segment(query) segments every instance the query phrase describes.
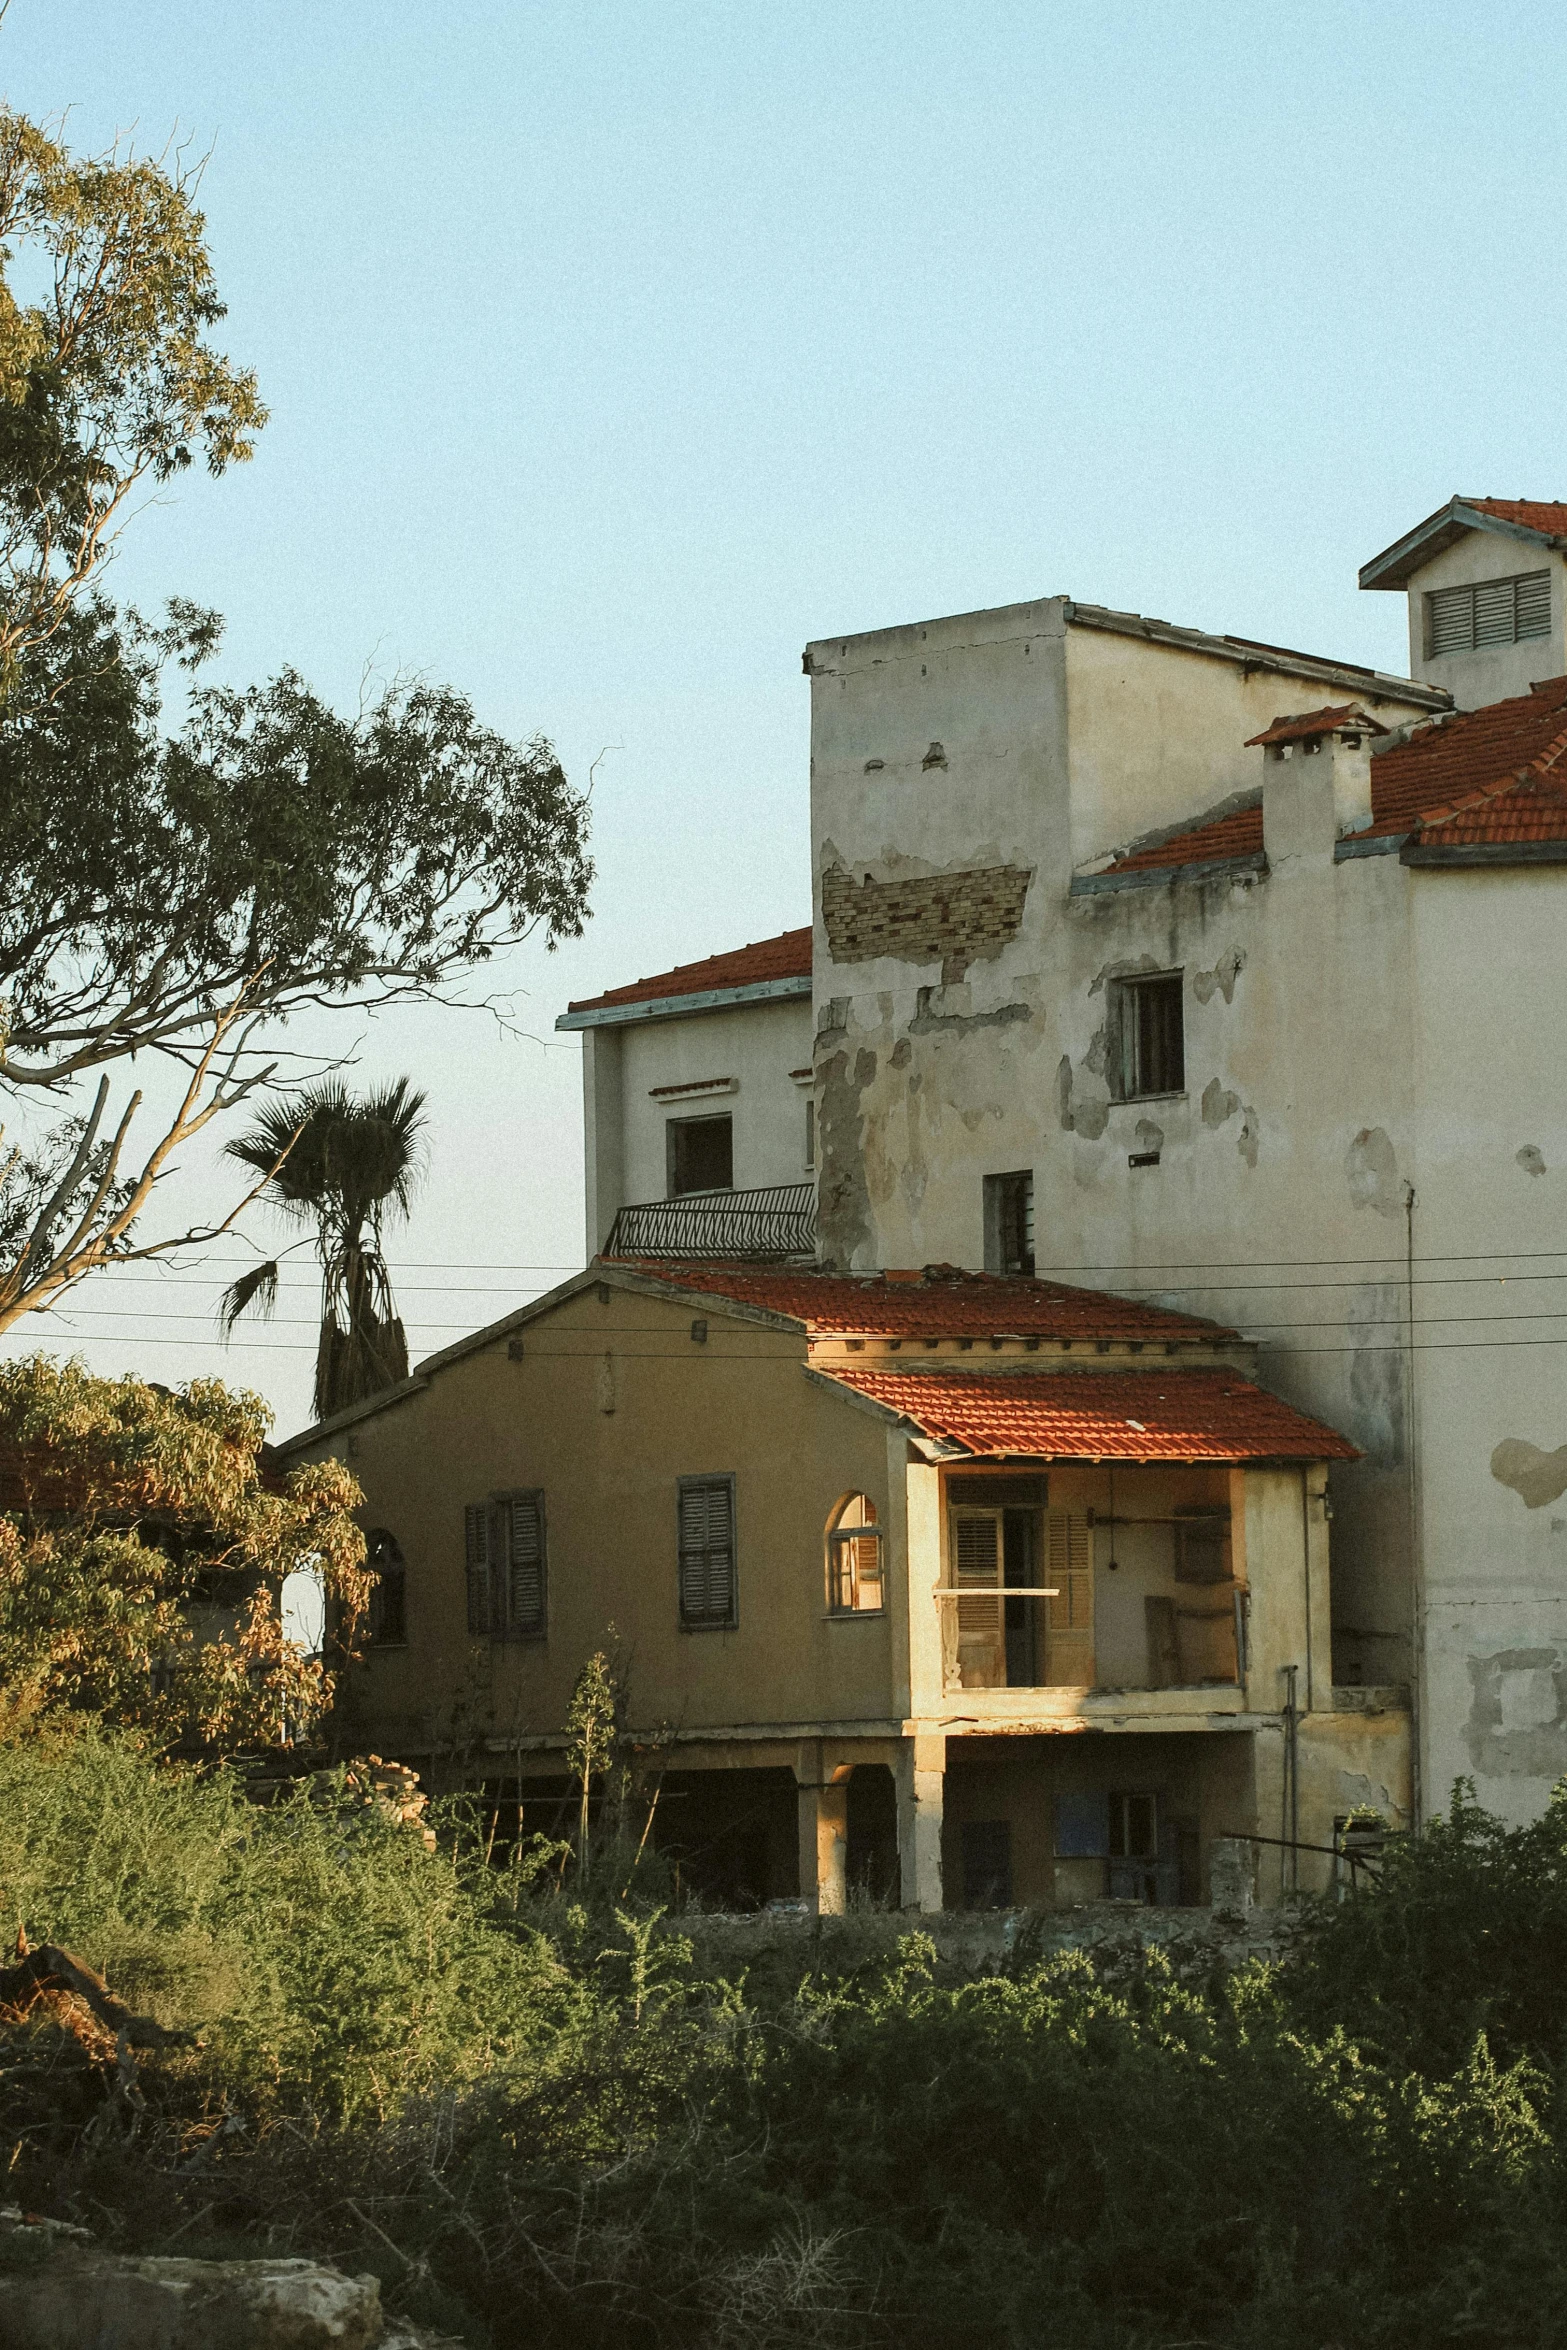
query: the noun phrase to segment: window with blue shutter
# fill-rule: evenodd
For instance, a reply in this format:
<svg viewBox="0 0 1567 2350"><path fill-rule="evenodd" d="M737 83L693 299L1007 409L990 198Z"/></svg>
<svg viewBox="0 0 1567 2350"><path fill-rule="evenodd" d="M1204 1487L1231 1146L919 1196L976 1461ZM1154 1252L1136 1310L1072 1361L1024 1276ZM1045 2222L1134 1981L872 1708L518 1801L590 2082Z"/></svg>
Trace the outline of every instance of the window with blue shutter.
<svg viewBox="0 0 1567 2350"><path fill-rule="evenodd" d="M725 1628L736 1622L734 1476L726 1475L681 1478L678 1493L679 1610L682 1627L690 1629Z"/></svg>

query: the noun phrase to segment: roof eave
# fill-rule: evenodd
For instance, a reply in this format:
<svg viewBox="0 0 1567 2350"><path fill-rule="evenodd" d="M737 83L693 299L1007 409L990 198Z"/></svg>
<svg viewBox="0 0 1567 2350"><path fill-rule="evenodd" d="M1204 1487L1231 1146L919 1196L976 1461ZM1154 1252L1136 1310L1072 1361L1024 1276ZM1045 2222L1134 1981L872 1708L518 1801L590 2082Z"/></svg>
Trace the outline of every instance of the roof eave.
<svg viewBox="0 0 1567 2350"><path fill-rule="evenodd" d="M810 995L813 981L808 973L732 987L696 991L678 996L651 997L611 1004L588 1003L558 1015L554 1024L557 1031L575 1031L602 1025L625 1024L640 1020L685 1016L731 1006Z"/></svg>
<svg viewBox="0 0 1567 2350"><path fill-rule="evenodd" d="M1546 548L1560 548L1561 538L1483 511L1456 497L1400 539L1361 567L1357 581L1362 590L1403 590L1412 576L1438 555L1459 542L1467 531L1482 530Z"/></svg>
<svg viewBox="0 0 1567 2350"><path fill-rule="evenodd" d="M1068 601L1064 606L1068 625L1126 635L1199 656L1223 660L1246 671L1352 686L1362 697L1403 703L1443 711L1452 707L1452 696L1445 688L1365 667L1229 636L1221 636L1142 615Z"/></svg>

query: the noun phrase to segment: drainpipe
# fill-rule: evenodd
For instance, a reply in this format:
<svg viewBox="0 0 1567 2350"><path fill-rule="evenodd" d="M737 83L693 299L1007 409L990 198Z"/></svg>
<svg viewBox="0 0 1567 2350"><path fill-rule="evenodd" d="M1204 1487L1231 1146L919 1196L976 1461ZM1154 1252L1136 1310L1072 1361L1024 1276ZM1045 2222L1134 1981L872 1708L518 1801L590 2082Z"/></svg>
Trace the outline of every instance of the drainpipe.
<svg viewBox="0 0 1567 2350"><path fill-rule="evenodd" d="M1415 1186L1405 1181L1406 1232L1406 1451L1408 1478L1411 1654L1410 1658L1411 1828L1417 1836L1423 1828L1422 1704L1423 1658L1423 1565L1417 1449L1414 1284L1414 1214L1417 1201Z"/></svg>

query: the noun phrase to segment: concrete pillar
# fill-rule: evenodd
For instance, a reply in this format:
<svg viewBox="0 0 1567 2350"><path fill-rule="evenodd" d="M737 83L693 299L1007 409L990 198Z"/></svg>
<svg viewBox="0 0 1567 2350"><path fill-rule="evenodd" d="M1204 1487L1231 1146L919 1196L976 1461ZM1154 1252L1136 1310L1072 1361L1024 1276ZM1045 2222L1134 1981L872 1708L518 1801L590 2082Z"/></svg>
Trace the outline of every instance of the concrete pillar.
<svg viewBox="0 0 1567 2350"><path fill-rule="evenodd" d="M848 1767L829 1775L823 1769L819 1746L803 1754L796 1768L797 1782L800 1895L814 1904L818 1915L842 1915L847 1905Z"/></svg>
<svg viewBox="0 0 1567 2350"><path fill-rule="evenodd" d="M943 1910L942 1841L946 1736L942 1734L918 1734L903 1739L896 1772L902 1907L929 1913Z"/></svg>

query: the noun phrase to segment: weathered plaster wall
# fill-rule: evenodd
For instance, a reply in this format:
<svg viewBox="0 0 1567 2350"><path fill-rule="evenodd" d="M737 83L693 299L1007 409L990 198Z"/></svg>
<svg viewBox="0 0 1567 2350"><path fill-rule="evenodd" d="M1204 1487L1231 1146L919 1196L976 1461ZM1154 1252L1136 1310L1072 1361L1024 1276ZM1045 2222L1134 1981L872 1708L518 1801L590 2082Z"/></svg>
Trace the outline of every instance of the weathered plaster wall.
<svg viewBox="0 0 1567 2350"><path fill-rule="evenodd" d="M1567 872L1549 866L1498 871L1420 871L1410 878L1418 1015L1414 1041L1421 1098L1414 1239L1424 1278L1416 1292L1419 1346L1414 1361L1424 1607L1430 1679L1424 1760L1429 1801L1444 1804L1456 1775L1473 1776L1480 1800L1510 1819L1532 1816L1552 1780L1567 1772L1567 1396L1567 1093L1559 1081L1560 1041L1567 1032L1567 969L1561 942Z"/></svg>
<svg viewBox="0 0 1567 2350"><path fill-rule="evenodd" d="M1021 624L965 647L946 624L875 655L863 639L817 680L813 785L818 862L863 877L1005 864L1032 871L1020 924L954 979L933 959L838 963L819 933L817 1070L824 1150L821 1227L828 1260L855 1266L982 1262L984 1174L1032 1168L1039 1269L1186 1305L1256 1336L1266 1382L1353 1437L1366 1457L1332 1474L1333 1649L1316 1680L1397 1685L1411 1675L1417 1526L1428 1653L1421 1792L1427 1808L1444 1803L1455 1772L1477 1773L1485 1799L1523 1817L1567 1759L1567 1466L1567 1379L1555 1322L1433 1331L1408 1353L1410 1190L1416 1258L1563 1246L1555 1185L1567 1182L1567 1100L1552 1078L1551 1042L1567 1029L1558 868L1426 874L1385 855L1334 861L1331 815L1280 795L1330 791L1328 759L1270 768L1272 870L1069 894L1072 837L1104 849L1115 773L1126 773L1131 832L1167 819L1161 776L1203 806L1244 785L1232 700L1262 694L1248 731L1292 699L1283 680L1225 684L1213 715L1212 789L1196 790L1197 751L1138 756L1135 669L1163 661L1196 677L1219 666L1134 644L1135 665L1085 629L1047 640L1042 654L1021 654ZM1136 970L1184 973L1186 1082L1181 1094L1123 1104L1112 1099L1111 982ZM1416 1319L1551 1307L1557 1292L1535 1259L1417 1266ZM1208 728L1200 692L1144 699L1165 727ZM1114 711L1096 740L1093 695L1102 689ZM923 766L930 739L940 738L946 767ZM1532 1342L1476 1352L1485 1336Z"/></svg>
<svg viewBox="0 0 1567 2350"><path fill-rule="evenodd" d="M515 1361L504 1339L437 1372L428 1386L321 1443L346 1458L365 1490L364 1524L390 1528L407 1559L408 1648L376 1652L348 1681L357 1734L384 1753L414 1752L467 1735L507 1739L559 1730L579 1667L614 1625L629 1656L633 1721L697 1732L712 1726L899 1719L890 1616L904 1604L901 1498L890 1489L886 1423L805 1376L799 1336L710 1314L705 1343L692 1340L690 1309L613 1287L602 1304L591 1285L527 1327ZM549 1639L519 1646L469 1640L465 1604L463 1505L515 1487L545 1490ZM728 1631L682 1632L677 1607L676 1478L723 1472L736 1476L738 1626ZM888 1614L858 1621L827 1618L824 1535L832 1504L853 1489L869 1492L888 1530Z"/></svg>
<svg viewBox="0 0 1567 2350"><path fill-rule="evenodd" d="M1067 628L1065 649L1073 865L1084 865L1145 832L1190 818L1261 780L1257 753L1244 746L1278 717L1352 698L1389 728L1417 714L1415 706L1372 691L1284 675L1210 656L1173 651L1166 644L1080 623Z"/></svg>
<svg viewBox="0 0 1567 2350"><path fill-rule="evenodd" d="M1567 673L1567 558L1527 540L1500 533L1475 531L1435 557L1411 580L1408 590L1411 675L1448 688L1460 708L1466 709L1527 692L1531 683ZM1515 576L1544 569L1551 573L1551 631L1548 637L1429 658L1425 651L1425 595L1436 588Z"/></svg>

